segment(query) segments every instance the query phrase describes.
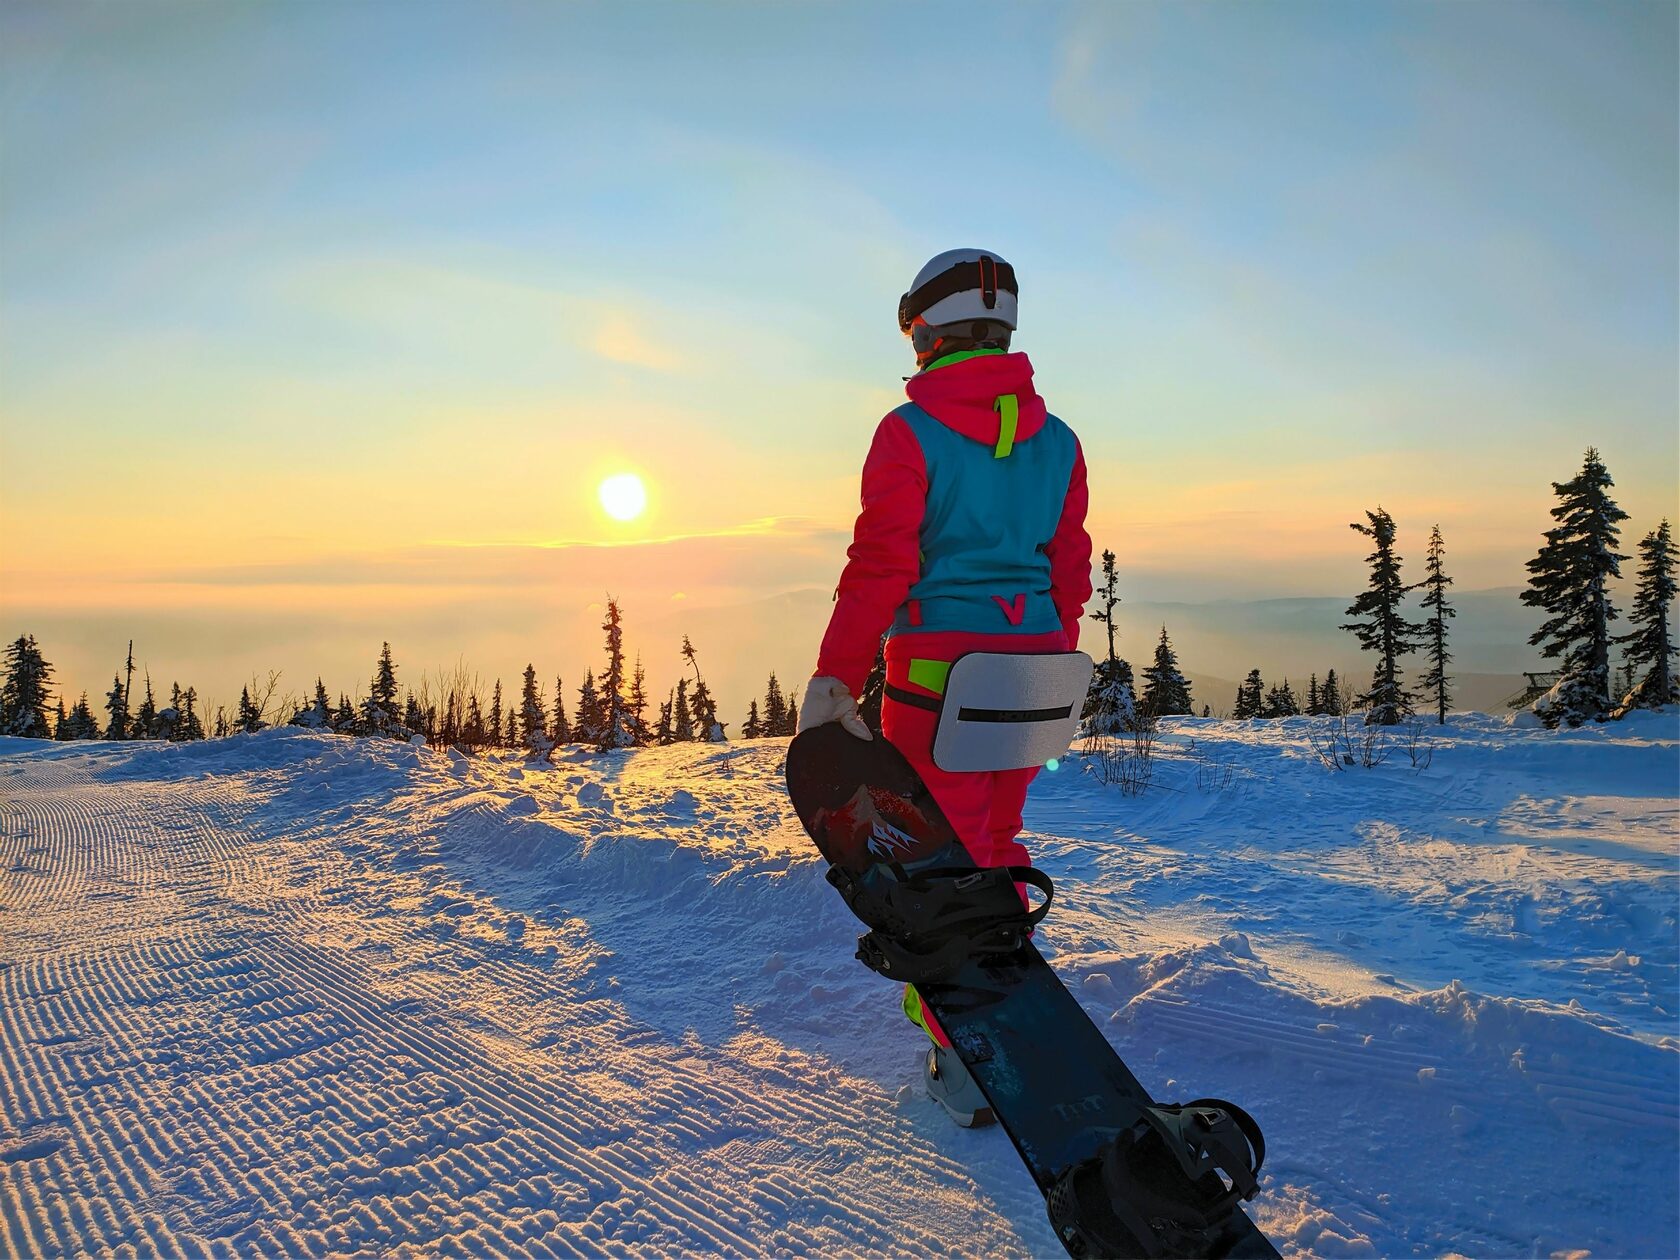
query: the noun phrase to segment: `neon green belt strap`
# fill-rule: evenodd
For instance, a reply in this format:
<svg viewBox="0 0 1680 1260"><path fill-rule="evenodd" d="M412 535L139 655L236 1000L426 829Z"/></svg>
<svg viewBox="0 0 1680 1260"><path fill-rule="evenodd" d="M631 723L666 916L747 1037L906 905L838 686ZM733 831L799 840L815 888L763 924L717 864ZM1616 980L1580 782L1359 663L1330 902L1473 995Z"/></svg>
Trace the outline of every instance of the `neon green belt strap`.
<svg viewBox="0 0 1680 1260"><path fill-rule="evenodd" d="M943 695L951 666L950 662L919 658L909 660L908 681L936 694Z"/></svg>

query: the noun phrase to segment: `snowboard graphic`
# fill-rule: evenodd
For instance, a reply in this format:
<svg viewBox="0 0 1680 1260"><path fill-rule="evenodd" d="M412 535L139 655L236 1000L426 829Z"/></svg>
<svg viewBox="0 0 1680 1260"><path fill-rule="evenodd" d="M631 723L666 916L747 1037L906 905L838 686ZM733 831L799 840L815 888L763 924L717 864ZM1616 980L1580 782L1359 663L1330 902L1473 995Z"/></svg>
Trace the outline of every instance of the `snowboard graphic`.
<svg viewBox="0 0 1680 1260"><path fill-rule="evenodd" d="M790 796L802 824L829 864L828 878L870 930L859 941L858 958L887 977L913 983L953 1043L1044 1196L1057 1235L1071 1256L1278 1258L1278 1253L1237 1205L1254 1193L1265 1148L1257 1124L1235 1104L1205 1099L1172 1107L1154 1102L1027 937L1049 907L1050 881L1028 868L978 869L916 772L887 740L860 741L832 722L800 734L790 745L786 771ZM1028 914L1016 892L1016 880L1037 886L1047 899Z"/></svg>

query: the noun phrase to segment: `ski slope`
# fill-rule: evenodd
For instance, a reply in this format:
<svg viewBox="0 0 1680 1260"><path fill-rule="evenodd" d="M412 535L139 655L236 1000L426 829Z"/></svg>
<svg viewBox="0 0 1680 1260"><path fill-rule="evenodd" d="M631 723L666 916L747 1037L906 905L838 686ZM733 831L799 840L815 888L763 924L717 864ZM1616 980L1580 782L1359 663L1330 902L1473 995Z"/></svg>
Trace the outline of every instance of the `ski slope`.
<svg viewBox="0 0 1680 1260"><path fill-rule="evenodd" d="M785 740L562 756L547 767L288 730L193 745L0 743L0 1255L173 1254L1056 1256L1041 1204L1001 1131L957 1131L921 1090L917 1033L896 1013L896 990L850 958L856 926L829 887L780 790ZM1419 771L1402 751L1379 768L1329 772L1310 755L1307 718L1249 725L1187 719L1168 724L1151 790L1128 799L1069 760L1034 787L1027 838L1060 893L1040 943L1090 1013L1157 1097L1231 1096L1264 1124L1271 1150L1254 1217L1289 1255L1668 1256L1680 1251L1680 991L1677 931L1678 722L1673 712L1558 734L1460 714Z"/></svg>

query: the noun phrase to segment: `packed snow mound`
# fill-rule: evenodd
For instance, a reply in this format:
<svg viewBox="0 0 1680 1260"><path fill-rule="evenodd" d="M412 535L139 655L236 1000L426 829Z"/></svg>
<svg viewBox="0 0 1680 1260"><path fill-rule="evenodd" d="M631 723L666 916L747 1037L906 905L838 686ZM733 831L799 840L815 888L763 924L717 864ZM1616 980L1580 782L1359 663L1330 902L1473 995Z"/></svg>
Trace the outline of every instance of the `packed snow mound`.
<svg viewBox="0 0 1680 1260"><path fill-rule="evenodd" d="M896 1013L897 991L852 960L857 926L831 889L781 790L785 740L593 754L571 748L541 765L291 729L192 745L0 742L0 1203L0 1254L208 1253L1058 1255L1040 1200L1002 1133L957 1131L921 1090L918 1034ZM1253 1216L1289 1255L1662 1255L1674 1251L1680 1164L1675 715L1649 711L1617 724L1551 732L1467 714L1394 741L1382 765L1331 769L1314 753L1315 721L1167 723L1148 791L1126 797L1077 755L1035 785L1025 840L1059 887L1040 945L1092 1017L1159 1098L1233 1097L1266 1127L1270 1157Z"/></svg>

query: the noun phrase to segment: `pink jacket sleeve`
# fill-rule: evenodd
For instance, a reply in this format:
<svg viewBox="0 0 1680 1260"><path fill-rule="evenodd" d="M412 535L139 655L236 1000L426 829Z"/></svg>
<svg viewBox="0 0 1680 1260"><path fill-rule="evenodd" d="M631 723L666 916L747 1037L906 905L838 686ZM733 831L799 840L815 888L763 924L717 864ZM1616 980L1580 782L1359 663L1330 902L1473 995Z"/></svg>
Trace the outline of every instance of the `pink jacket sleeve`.
<svg viewBox="0 0 1680 1260"><path fill-rule="evenodd" d="M836 594L836 603L821 645L815 674L836 677L857 697L875 660L880 639L919 575L920 532L926 508L927 483L925 458L906 421L890 413L878 426L862 470L861 509Z"/></svg>
<svg viewBox="0 0 1680 1260"><path fill-rule="evenodd" d="M1064 628L1069 651L1077 647L1081 619L1092 592L1091 571L1092 542L1085 527L1088 504L1087 472L1082 447L1076 445L1076 455L1058 526L1052 539L1045 549L1051 565L1051 594Z"/></svg>

